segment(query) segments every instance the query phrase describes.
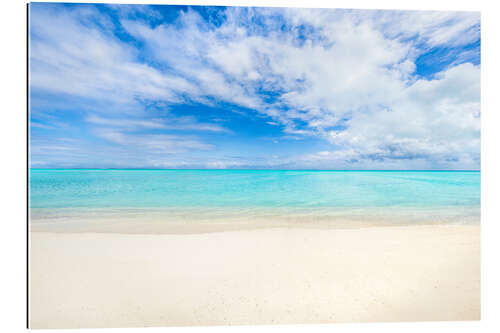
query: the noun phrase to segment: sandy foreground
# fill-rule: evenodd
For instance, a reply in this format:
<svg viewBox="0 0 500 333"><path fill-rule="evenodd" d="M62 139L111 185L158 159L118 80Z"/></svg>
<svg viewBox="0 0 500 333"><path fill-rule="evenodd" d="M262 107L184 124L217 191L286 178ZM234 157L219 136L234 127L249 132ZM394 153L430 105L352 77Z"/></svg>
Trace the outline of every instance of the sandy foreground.
<svg viewBox="0 0 500 333"><path fill-rule="evenodd" d="M480 320L480 227L472 225L430 225L424 226L371 227L358 229L282 228L197 233L149 234L31 232L30 289L30 327L36 328L116 327L313 323L395 321Z"/></svg>

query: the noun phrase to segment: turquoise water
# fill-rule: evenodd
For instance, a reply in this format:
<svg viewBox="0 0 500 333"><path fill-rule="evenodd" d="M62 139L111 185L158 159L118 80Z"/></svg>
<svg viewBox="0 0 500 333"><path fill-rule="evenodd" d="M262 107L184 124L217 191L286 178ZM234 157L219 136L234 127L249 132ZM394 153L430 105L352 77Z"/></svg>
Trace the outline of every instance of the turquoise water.
<svg viewBox="0 0 500 333"><path fill-rule="evenodd" d="M434 216L445 213L454 218L461 215L478 218L480 207L480 172L415 171L302 171L268 170L264 171L246 170L104 170L82 169L31 169L29 184L31 212L79 211L83 212L94 211L142 209L163 209L235 211L241 210L275 212L319 212L323 214L364 215L380 213L387 215L404 212L415 215L419 212Z"/></svg>
<svg viewBox="0 0 500 333"><path fill-rule="evenodd" d="M478 206L480 202L480 172L417 172L369 171L280 171L216 170L95 170L31 169L30 174L30 208L41 208L87 207L91 208L122 207L373 207L401 206L406 207L438 206Z"/></svg>

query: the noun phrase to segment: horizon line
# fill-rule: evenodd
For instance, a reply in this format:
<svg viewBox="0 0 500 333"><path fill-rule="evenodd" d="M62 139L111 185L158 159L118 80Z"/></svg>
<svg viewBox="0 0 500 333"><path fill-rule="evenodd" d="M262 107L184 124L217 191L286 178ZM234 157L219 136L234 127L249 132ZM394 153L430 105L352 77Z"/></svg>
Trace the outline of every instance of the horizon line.
<svg viewBox="0 0 500 333"><path fill-rule="evenodd" d="M400 171L423 172L479 172L482 170L480 169L265 169L235 168L236 169L230 168L174 168L90 168L66 167L68 168L60 167L51 168L37 167L28 167L28 169L55 170L169 170L176 171L185 170L198 171L202 170L207 171L392 171L396 172Z"/></svg>

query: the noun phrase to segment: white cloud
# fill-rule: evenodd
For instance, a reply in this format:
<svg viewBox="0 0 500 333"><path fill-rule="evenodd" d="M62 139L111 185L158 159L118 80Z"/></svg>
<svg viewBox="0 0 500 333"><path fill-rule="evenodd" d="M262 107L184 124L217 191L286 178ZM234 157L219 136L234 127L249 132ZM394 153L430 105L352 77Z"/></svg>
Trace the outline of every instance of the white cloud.
<svg viewBox="0 0 500 333"><path fill-rule="evenodd" d="M480 38L480 12L427 11L368 10L341 10L301 9L289 8L285 10L287 19L297 25L308 24L318 29L325 35L330 35L335 32L341 31L337 26L339 21L349 20L355 24L369 24L389 38L403 40L415 39L419 43L424 43L428 46L453 46L469 44Z"/></svg>
<svg viewBox="0 0 500 333"><path fill-rule="evenodd" d="M124 146L131 149L138 148L142 150L140 156L149 153L155 154L156 153L176 153L191 150L209 150L213 148L213 146L202 142L195 138L191 138L184 136L161 134L149 134L127 133L111 129L99 129L94 131L96 135L111 142Z"/></svg>
<svg viewBox="0 0 500 333"><path fill-rule="evenodd" d="M54 10L35 6L30 17L30 28L33 37L30 43L30 87L42 90L122 103L133 103L136 98L145 99L158 99L172 102L180 100L175 92L193 89L192 85L180 76L167 75L137 59L137 49L116 39L109 30L93 23L90 19L102 20L103 15L89 7L80 7L70 10ZM106 22L105 27L109 26L112 22Z"/></svg>
<svg viewBox="0 0 500 333"><path fill-rule="evenodd" d="M124 119L114 118L106 118L96 115L89 115L84 119L88 122L93 124L115 128L130 130L147 129L178 130L204 131L211 132L219 132L232 133L229 130L221 126L209 123L201 123L196 121L194 117L190 117L186 116L182 117L155 118L150 120L125 118Z"/></svg>
<svg viewBox="0 0 500 333"><path fill-rule="evenodd" d="M469 64L464 64L442 72L438 79L429 81L421 80L401 91L399 96L393 100L390 110L374 110L361 113L349 120L345 130L328 132L329 139L334 145L345 147L348 153L345 157L341 152L334 152L317 156L338 163L349 159L358 160L364 158L370 160L395 160L404 159L413 160L424 159L431 162L434 167L450 168L475 168L479 167L480 141L480 109L479 68Z"/></svg>

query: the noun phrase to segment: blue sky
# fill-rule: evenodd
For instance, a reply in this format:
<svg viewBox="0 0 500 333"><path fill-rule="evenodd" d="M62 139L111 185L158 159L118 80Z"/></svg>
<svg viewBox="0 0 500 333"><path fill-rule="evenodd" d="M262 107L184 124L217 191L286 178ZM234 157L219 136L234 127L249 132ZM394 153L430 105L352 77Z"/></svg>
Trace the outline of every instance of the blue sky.
<svg viewBox="0 0 500 333"><path fill-rule="evenodd" d="M480 15L476 12L439 12L230 7L67 4L31 3L30 8L30 166L36 167L127 168L381 169L480 169Z"/></svg>

